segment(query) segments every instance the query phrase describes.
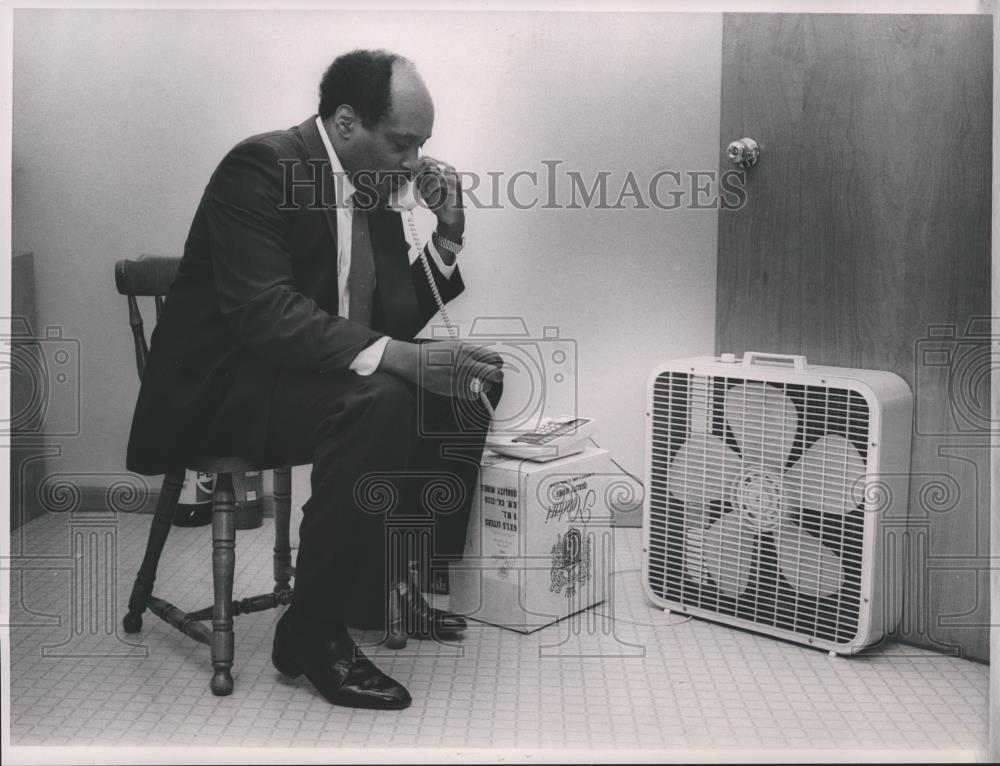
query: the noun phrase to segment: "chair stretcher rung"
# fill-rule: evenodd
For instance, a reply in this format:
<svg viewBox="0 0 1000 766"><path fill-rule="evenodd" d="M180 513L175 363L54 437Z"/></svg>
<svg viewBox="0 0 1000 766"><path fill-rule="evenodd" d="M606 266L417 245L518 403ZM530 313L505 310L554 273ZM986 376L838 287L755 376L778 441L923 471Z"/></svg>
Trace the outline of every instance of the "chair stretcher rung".
<svg viewBox="0 0 1000 766"><path fill-rule="evenodd" d="M184 612L172 604L154 596L149 596L147 606L151 612L175 628L197 641L206 645L211 645L212 630L199 622L191 615Z"/></svg>
<svg viewBox="0 0 1000 766"><path fill-rule="evenodd" d="M286 589L281 591L268 593L233 601L231 603L231 612L234 617L240 615L272 609L280 605L287 605L291 603L293 590ZM194 620L211 620L214 615L214 605L188 613L187 617Z"/></svg>

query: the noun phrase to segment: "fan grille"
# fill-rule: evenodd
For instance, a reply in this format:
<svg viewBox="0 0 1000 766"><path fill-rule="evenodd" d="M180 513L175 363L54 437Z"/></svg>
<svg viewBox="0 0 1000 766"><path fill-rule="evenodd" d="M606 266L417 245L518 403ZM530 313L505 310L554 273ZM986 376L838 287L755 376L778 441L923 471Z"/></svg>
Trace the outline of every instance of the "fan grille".
<svg viewBox="0 0 1000 766"><path fill-rule="evenodd" d="M843 437L867 466L870 415L865 399L855 391L813 385L768 383L732 377L711 376L668 371L660 374L653 385L652 410L648 576L651 592L665 600L766 626L792 631L803 637L845 644L857 636L861 610L861 580L864 539L864 498L852 493L844 511L830 512L830 497L843 497L843 489L826 477L845 474L836 454L823 456L822 480L798 488L800 502L777 509L773 487L781 484L781 473L793 470L810 448L826 436ZM832 593L811 594L796 588L781 569L776 538L784 529L775 527L778 517L819 541L841 561L839 587ZM752 552L745 588L737 594L719 586L701 565L706 554L704 533L725 515L743 513L738 535L749 538ZM673 494L668 487L668 469L683 444L704 434L724 442L728 460L714 463L703 454L698 486L679 486L676 474L672 479ZM726 394L736 389L742 393L743 451L725 412ZM794 403L795 412L774 422L773 411L765 418L765 397ZM755 475L768 446L779 443L784 461L771 457L770 471L760 470L765 479ZM747 397L745 383L767 396ZM709 482L716 488L695 501ZM803 568L818 567L820 562L801 561ZM749 502L743 487L754 487Z"/></svg>

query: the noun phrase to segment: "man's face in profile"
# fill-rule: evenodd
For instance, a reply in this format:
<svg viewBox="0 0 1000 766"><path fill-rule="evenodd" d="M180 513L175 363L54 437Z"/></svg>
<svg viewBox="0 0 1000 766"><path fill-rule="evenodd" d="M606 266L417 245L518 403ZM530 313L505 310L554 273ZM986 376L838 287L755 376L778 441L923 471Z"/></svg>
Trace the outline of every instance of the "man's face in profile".
<svg viewBox="0 0 1000 766"><path fill-rule="evenodd" d="M362 128L359 135L357 161L359 188L375 189L381 199L385 199L387 194L413 178L417 171L419 150L430 136L430 126L411 123L405 124L391 113L369 130Z"/></svg>
<svg viewBox="0 0 1000 766"><path fill-rule="evenodd" d="M350 141L350 168L345 162L345 169L353 175L358 174L355 182L359 189L375 189L380 199L386 199L391 191L414 177L418 170L418 152L430 137L433 129L434 111L430 96L419 77L408 67L398 65L393 74L390 105L385 117L367 128L359 121L355 124Z"/></svg>

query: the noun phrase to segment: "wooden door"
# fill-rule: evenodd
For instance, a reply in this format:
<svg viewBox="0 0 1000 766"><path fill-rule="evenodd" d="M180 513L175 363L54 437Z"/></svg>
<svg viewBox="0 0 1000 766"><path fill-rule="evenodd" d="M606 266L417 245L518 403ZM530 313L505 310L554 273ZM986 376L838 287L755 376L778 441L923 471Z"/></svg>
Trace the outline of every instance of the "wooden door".
<svg viewBox="0 0 1000 766"><path fill-rule="evenodd" d="M910 523L905 534L894 535L894 562L905 579L904 618L896 634L901 640L977 659L987 659L989 614L989 368L992 58L991 16L969 15L724 14L720 148L746 135L762 145L759 164L746 172L746 205L719 214L717 352L765 351L807 355L811 363L891 370L902 376L914 391L915 411L910 484ZM721 169L733 169L723 151Z"/></svg>

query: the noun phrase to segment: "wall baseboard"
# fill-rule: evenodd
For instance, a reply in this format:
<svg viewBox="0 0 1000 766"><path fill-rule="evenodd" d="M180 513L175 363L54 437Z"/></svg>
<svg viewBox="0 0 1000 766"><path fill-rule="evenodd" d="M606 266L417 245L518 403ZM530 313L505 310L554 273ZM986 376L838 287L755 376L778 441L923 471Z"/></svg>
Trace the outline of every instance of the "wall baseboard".
<svg viewBox="0 0 1000 766"><path fill-rule="evenodd" d="M97 514L110 511L132 514L153 514L160 496L160 487L150 487L140 504L112 500L109 496L109 487L101 485L75 485L72 490L72 500L56 507L48 508L33 506L20 516L21 522L11 528L14 529L38 517L49 513L62 515L68 513ZM265 494L262 498L262 513L265 518L274 518L274 502L273 495Z"/></svg>
<svg viewBox="0 0 1000 766"><path fill-rule="evenodd" d="M75 485L75 492L80 499L72 506L58 512L98 513L117 507L118 512L127 513L152 514L155 510L160 494L159 486L150 486L141 504L134 506L130 503L112 502L109 496L109 487L101 485ZM615 513L612 526L624 528L637 528L641 526L641 513ZM262 499L262 513L265 518L274 518L274 496L265 490ZM53 509L33 508L23 517L27 521L49 512L57 512Z"/></svg>

